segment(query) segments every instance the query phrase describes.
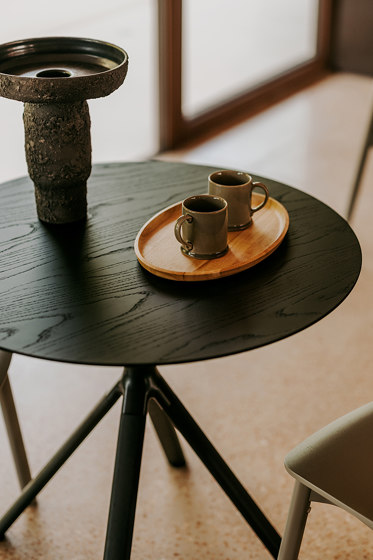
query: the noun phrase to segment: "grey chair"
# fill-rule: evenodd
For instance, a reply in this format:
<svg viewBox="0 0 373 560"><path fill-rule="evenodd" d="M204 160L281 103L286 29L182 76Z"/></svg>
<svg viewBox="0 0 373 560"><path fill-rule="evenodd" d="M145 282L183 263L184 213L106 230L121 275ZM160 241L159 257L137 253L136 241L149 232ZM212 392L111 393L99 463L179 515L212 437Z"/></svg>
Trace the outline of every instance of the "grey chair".
<svg viewBox="0 0 373 560"><path fill-rule="evenodd" d="M370 403L338 419L309 437L290 452L285 459L286 469L296 480L286 526L277 560L297 560L311 502L317 501L335 505L345 510L373 529L373 403Z"/></svg>
<svg viewBox="0 0 373 560"><path fill-rule="evenodd" d="M11 362L12 354L6 351L0 350L0 403L2 410L12 452L20 485L22 489L30 481L31 477L30 470L26 454L17 414L8 375L8 370Z"/></svg>

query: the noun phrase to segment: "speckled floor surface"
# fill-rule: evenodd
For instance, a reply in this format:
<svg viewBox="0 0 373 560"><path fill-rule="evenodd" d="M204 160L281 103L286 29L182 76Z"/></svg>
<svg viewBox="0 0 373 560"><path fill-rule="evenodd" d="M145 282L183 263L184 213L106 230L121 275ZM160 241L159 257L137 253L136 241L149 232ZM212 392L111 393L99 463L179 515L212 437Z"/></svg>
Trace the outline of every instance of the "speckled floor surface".
<svg viewBox="0 0 373 560"><path fill-rule="evenodd" d="M364 261L361 277L352 293L336 311L314 326L288 339L255 351L208 362L165 367L159 369L240 479L281 533L284 527L292 488L292 480L283 467L283 457L297 442L336 417L372 399L373 389L371 344L373 328L373 243L371 217L373 205L373 156L371 152L364 174L363 185L352 223L362 245ZM276 178L315 193L341 212L346 207L348 192L364 133L364 103L371 97L371 82L360 82L352 89L352 78L323 83L248 122L199 148L175 155L180 159L237 167ZM149 421L146 433L132 556L133 560L267 560L270 556L187 445L182 442L188 463L187 469L173 469L168 466ZM30 507L8 531L6 540L0 544L0 560L92 560L102 558L120 407L116 405L39 496L37 506ZM37 472L54 451L100 397L119 377L121 370L63 365L17 356L12 361L10 377L33 473ZM314 504L303 542L301 558L313 560L360 560L373 558L373 532L349 515L331 506ZM0 421L0 508L5 509L18 494L17 482L4 428ZM276 127L285 121L288 125L286 141L280 142ZM318 119L322 105L324 118Z"/></svg>

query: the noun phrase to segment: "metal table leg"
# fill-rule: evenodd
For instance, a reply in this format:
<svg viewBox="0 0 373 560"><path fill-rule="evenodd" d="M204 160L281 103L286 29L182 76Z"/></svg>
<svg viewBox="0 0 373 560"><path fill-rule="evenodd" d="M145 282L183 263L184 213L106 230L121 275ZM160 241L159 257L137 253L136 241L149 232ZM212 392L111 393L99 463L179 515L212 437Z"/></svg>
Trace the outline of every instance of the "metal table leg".
<svg viewBox="0 0 373 560"><path fill-rule="evenodd" d="M186 463L178 438L173 425L159 404L155 399L150 399L148 405L148 411L163 449L170 464L175 467L182 467L186 465Z"/></svg>
<svg viewBox="0 0 373 560"><path fill-rule="evenodd" d="M255 532L275 559L280 548L281 538L268 519L263 513L213 446L180 401L155 368L151 377L154 385L159 391L157 398L165 411L176 427L185 438L221 487Z"/></svg>
<svg viewBox="0 0 373 560"><path fill-rule="evenodd" d="M137 496L141 462L147 407L149 384L146 377L136 373L135 369L128 369L123 382L123 405L121 414L110 506L104 556L104 560L126 560L130 558Z"/></svg>
<svg viewBox="0 0 373 560"><path fill-rule="evenodd" d="M173 425L180 431L227 495L256 533L273 557L276 558L280 547L281 538L270 522L239 481L154 366L126 368L122 379L98 404L39 474L25 488L16 502L0 520L0 537L5 532L20 514L109 410L122 394L123 402L121 415L105 546L104 560L130 560L140 470L146 417L148 409L167 457L171 464L180 466L186 463Z"/></svg>
<svg viewBox="0 0 373 560"><path fill-rule="evenodd" d="M118 382L109 393L103 397L87 417L60 448L40 472L26 485L18 498L5 514L0 518L0 540L4 535L7 530L48 482L99 422L111 408L121 395L120 385Z"/></svg>

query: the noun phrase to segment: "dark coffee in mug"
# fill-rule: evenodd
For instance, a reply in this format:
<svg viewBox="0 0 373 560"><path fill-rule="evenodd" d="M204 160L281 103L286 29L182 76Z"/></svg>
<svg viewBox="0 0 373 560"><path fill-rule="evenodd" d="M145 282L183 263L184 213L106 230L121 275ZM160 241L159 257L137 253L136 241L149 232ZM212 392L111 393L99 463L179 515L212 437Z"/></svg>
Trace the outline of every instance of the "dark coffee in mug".
<svg viewBox="0 0 373 560"><path fill-rule="evenodd" d="M232 174L223 175L223 174L219 176L219 183L220 185L229 186L236 186L245 184L247 181L245 177L238 177Z"/></svg>
<svg viewBox="0 0 373 560"><path fill-rule="evenodd" d="M221 200L213 197L209 198L195 197L190 197L184 204L185 208L194 212L203 212L201 213L220 211L224 206Z"/></svg>

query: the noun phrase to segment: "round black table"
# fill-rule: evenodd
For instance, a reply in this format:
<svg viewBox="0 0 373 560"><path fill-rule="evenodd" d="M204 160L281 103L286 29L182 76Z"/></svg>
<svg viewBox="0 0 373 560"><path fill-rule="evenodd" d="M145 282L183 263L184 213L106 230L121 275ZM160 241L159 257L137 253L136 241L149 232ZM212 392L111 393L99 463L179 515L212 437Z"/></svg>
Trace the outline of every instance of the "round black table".
<svg viewBox="0 0 373 560"><path fill-rule="evenodd" d="M155 213L191 194L206 192L208 176L215 168L176 163L150 162L103 164L94 166L88 187L89 216L86 222L68 226L47 226L37 219L31 179L23 178L0 185L0 346L3 350L51 360L85 364L125 366L123 377L99 403L46 466L25 489L15 503L0 521L0 535L7 529L121 395L123 402L104 559L116 560L130 557L145 421L148 410L170 463L179 466L185 464L174 426L181 432L274 557L278 551L281 538L160 375L155 366L215 358L253 349L287 337L318 321L341 303L354 286L361 268L361 253L358 241L346 221L321 202L298 190L275 181L255 176L269 186L270 194L286 207L290 218L289 231L279 248L263 262L237 275L206 282L176 282L159 278L142 269L136 259L133 246L138 229Z"/></svg>

